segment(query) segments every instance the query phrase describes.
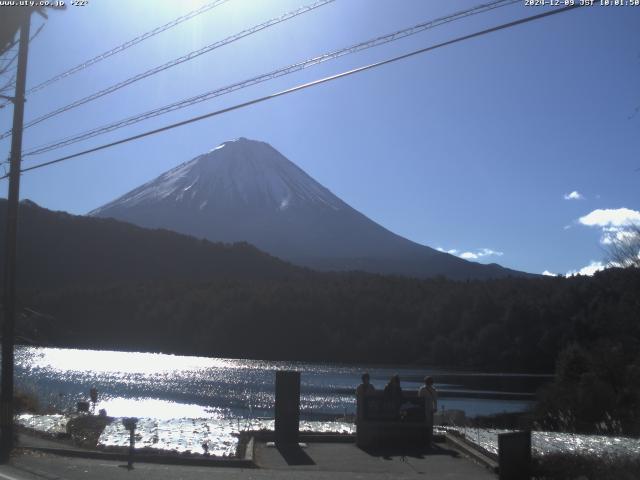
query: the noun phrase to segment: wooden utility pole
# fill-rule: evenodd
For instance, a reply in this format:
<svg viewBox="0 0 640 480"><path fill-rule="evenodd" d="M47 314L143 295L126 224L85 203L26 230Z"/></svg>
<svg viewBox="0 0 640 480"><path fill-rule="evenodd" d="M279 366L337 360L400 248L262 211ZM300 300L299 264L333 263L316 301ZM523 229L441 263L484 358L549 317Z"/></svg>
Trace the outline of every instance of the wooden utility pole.
<svg viewBox="0 0 640 480"><path fill-rule="evenodd" d="M4 314L2 330L2 351L0 405L0 461L4 463L8 460L14 443L14 407L13 403L14 383L14 333L16 310L16 268L17 246L17 231L23 124L27 65L31 8L22 8L21 14L18 58L15 95L12 100L14 105L10 165L4 264L4 296L3 300Z"/></svg>

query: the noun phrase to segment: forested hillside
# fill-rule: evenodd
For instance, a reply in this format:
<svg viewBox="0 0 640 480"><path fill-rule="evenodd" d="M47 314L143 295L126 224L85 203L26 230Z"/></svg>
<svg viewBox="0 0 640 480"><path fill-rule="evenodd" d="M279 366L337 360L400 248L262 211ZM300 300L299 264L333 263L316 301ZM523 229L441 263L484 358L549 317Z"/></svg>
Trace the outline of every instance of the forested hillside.
<svg viewBox="0 0 640 480"><path fill-rule="evenodd" d="M113 220L72 215L64 212L53 212L26 200L20 204L18 239L18 289L40 289L76 285L102 285L117 282L172 280L209 280L218 278L233 279L285 278L303 274L304 270L272 257L245 243L227 244L206 241L160 229L152 230ZM6 200L0 199L0 248L3 252L6 208ZM3 268L4 257L0 255L0 268Z"/></svg>
<svg viewBox="0 0 640 480"><path fill-rule="evenodd" d="M640 269L610 269L591 277L557 278L513 278L459 282L441 277L423 280L363 273L320 273L295 267L261 252L248 244L216 244L162 230L150 230L111 220L73 216L22 203L20 221L20 305L25 313L17 328L25 338L52 345L175 352L197 355L350 362L411 363L503 371L552 372L560 350L573 343L588 348L604 341L626 352L636 352L640 341Z"/></svg>
<svg viewBox="0 0 640 480"><path fill-rule="evenodd" d="M123 283L111 286L66 288L25 294L22 303L56 318L41 330L41 337L55 345L164 351L203 355L275 359L391 363L415 363L503 371L552 372L559 351L571 342L587 346L606 339L628 352L638 351L640 336L640 272L636 269L603 271L594 277L521 279L468 282L456 282L443 279L419 280L361 274L314 274L291 280L219 280L208 282Z"/></svg>

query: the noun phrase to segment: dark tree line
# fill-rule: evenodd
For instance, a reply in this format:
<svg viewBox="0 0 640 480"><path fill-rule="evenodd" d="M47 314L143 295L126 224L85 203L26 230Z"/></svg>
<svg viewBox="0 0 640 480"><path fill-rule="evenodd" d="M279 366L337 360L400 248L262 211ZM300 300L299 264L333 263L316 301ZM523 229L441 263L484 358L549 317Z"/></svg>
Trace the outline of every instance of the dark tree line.
<svg viewBox="0 0 640 480"><path fill-rule="evenodd" d="M318 361L417 364L482 370L550 373L557 369L557 380L541 396L539 417L546 427L575 430L640 433L638 414L640 410L640 268L610 268L591 277L558 278L526 277L464 282L437 278L425 280L359 273L318 273L283 262L246 244L216 244L162 230L146 230L122 222L74 216L23 203L20 214L20 305L24 312L17 325L20 336L40 344L56 346L155 351L211 356Z"/></svg>
<svg viewBox="0 0 640 480"><path fill-rule="evenodd" d="M214 356L330 361L392 363L417 363L500 371L553 372L559 351L574 343L588 349L604 340L625 352L638 351L640 336L640 274L637 269L610 269L593 277L517 279L463 282L455 282L444 279L420 280L364 274L315 274L293 279L265 280L218 280L211 282L169 282L123 283L106 286L78 286L23 294L23 304L54 317L39 322L37 336L56 345L122 349L139 349Z"/></svg>

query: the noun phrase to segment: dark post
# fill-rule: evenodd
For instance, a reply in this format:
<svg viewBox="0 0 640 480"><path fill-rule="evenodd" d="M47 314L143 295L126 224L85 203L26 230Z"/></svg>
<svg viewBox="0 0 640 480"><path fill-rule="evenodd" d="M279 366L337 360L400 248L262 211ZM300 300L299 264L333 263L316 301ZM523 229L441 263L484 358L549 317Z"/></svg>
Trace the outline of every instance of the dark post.
<svg viewBox="0 0 640 480"><path fill-rule="evenodd" d="M531 431L518 431L498 435L499 473L499 480L529 480L531 467Z"/></svg>
<svg viewBox="0 0 640 480"><path fill-rule="evenodd" d="M14 411L13 407L14 359L14 335L16 304L16 268L17 246L17 228L22 141L26 78L31 9L22 8L22 16L20 30L18 60L13 115L12 138L10 160L10 166L4 263L4 315L2 333L2 348L0 410L0 461L7 462L13 446L13 421Z"/></svg>
<svg viewBox="0 0 640 480"><path fill-rule="evenodd" d="M128 461L127 467L129 470L133 469L133 461L135 445L135 430L137 423L138 419L134 417L124 418L123 417L122 422L124 427L129 430L130 434L130 441Z"/></svg>
<svg viewBox="0 0 640 480"><path fill-rule="evenodd" d="M130 431L130 445L129 450L128 465L128 469L133 469L133 458L135 446L135 430L133 427Z"/></svg>
<svg viewBox="0 0 640 480"><path fill-rule="evenodd" d="M297 444L299 439L300 395L300 373L291 371L276 371L276 378L275 415L275 430L276 444L289 444L293 443Z"/></svg>
<svg viewBox="0 0 640 480"><path fill-rule="evenodd" d="M98 392L96 387L92 386L90 390L90 398L92 405L92 414L95 414L95 407L98 400Z"/></svg>

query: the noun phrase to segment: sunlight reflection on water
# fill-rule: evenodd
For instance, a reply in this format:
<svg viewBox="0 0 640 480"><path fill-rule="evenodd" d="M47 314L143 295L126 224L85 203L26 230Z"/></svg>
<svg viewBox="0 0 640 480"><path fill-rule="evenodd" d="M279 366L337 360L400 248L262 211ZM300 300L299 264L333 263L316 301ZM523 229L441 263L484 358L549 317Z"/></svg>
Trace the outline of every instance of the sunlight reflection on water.
<svg viewBox="0 0 640 480"><path fill-rule="evenodd" d="M225 359L146 353L50 348L20 347L16 351L16 378L21 386L38 393L42 406L60 410L73 409L77 401L86 399L89 389L94 385L98 388L100 404L96 409L105 408L110 415L146 416L159 418L182 417L211 417L248 418L270 416L274 400L274 371L283 369L302 371L301 398L302 417L309 420L323 420L327 417L354 413L355 407L354 389L360 380L360 373L366 367L285 362ZM452 398L443 398L441 404L448 408L458 408L466 411L468 415L524 410L531 402L515 398L511 400ZM418 389L419 380L427 371L418 369L369 367L374 387L381 389L393 373L399 372L406 388Z"/></svg>
<svg viewBox="0 0 640 480"><path fill-rule="evenodd" d="M274 430L274 421L267 419L191 418L139 418L136 429L136 449L150 448L181 453L189 452L199 454L207 453L218 456L232 456L236 454L239 433L248 430ZM18 416L18 423L34 430L53 434L65 433L68 417L61 415L36 415L24 414ZM107 426L97 442L100 447L129 447L129 432L124 427L119 418ZM333 421L309 421L301 420L300 431L330 433L351 434L355 433L355 424Z"/></svg>
<svg viewBox="0 0 640 480"><path fill-rule="evenodd" d="M209 419L179 418L161 421L146 418L140 420L136 431L139 435L136 444L137 448L151 447L156 449L205 454L205 446L209 454L220 456L230 456L235 455L238 441L238 435L241 431L252 430L274 430L274 421L257 419L240 421L229 419ZM331 421L327 422L307 421L300 421L300 431L336 433L355 433L355 425L348 423ZM129 445L129 433L123 427L121 422L114 422L106 428L99 440L100 445L107 446L120 446L125 447Z"/></svg>
<svg viewBox="0 0 640 480"><path fill-rule="evenodd" d="M157 399L141 398L136 397L132 398L115 397L100 401L96 405L95 410L105 409L110 415L116 417L137 417L144 416L159 419L186 418L223 418L227 416L226 412L222 409L217 409L194 404L187 404Z"/></svg>
<svg viewBox="0 0 640 480"><path fill-rule="evenodd" d="M97 387L99 398L95 410L105 409L108 415L116 417L135 416L141 419L139 430L141 437L139 445L181 451L202 452L205 443L212 454L229 454L235 451L236 436L240 430L248 428L272 428L275 370L296 370L301 372L301 428L330 432L351 432L354 425L337 422L336 418L355 413L354 391L363 370L368 369L375 388L382 389L393 373L401 374L404 388L417 389L425 374L438 375L444 371L409 368L394 368L315 364L296 362L224 359L147 353L51 348L18 347L16 351L16 378L19 388L37 393L42 409L72 412L78 401L88 399L89 388ZM523 410L531 403L518 397L511 400L484 398L442 398L440 404L448 408L459 408L471 415ZM104 445L117 445L128 442L128 435L123 434L119 421L106 429L100 441ZM451 382L444 382L437 387L468 388Z"/></svg>

